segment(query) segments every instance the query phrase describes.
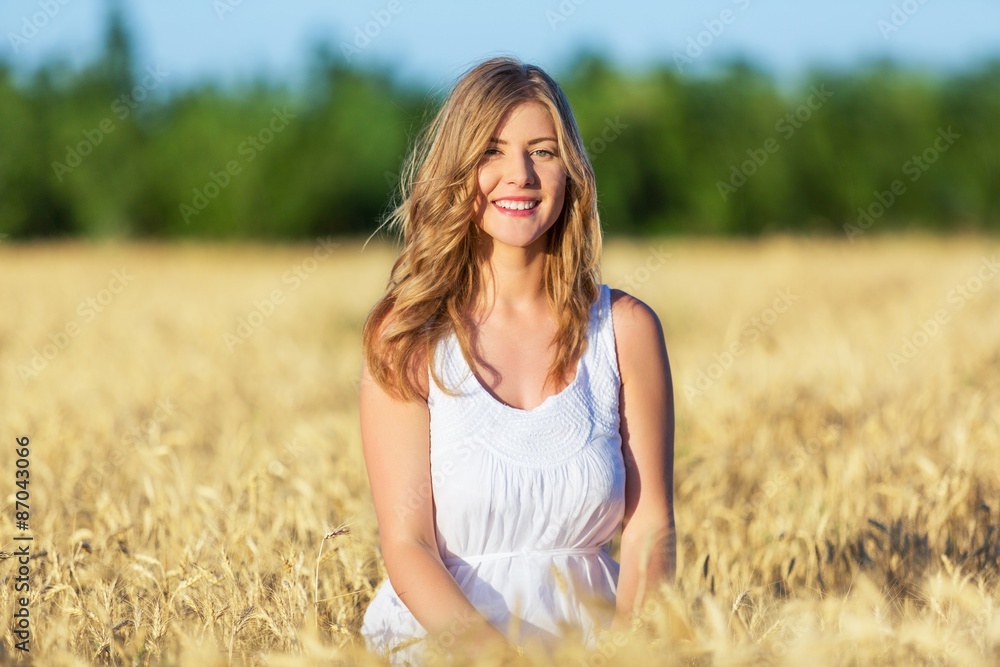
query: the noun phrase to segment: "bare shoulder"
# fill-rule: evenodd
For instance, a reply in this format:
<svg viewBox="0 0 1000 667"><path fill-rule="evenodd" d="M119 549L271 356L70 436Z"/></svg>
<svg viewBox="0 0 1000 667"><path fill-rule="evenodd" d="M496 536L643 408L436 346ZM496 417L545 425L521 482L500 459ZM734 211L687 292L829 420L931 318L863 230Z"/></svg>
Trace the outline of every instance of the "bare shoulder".
<svg viewBox="0 0 1000 667"><path fill-rule="evenodd" d="M611 304L613 324L615 335L620 347L628 348L643 347L661 342L663 338L663 332L659 317L651 307L641 300L619 289L611 289Z"/></svg>
<svg viewBox="0 0 1000 667"><path fill-rule="evenodd" d="M641 300L619 289L611 289L611 303L613 326L620 370L623 383L638 370L649 367L654 360L666 361L666 349L663 330L659 317L651 307Z"/></svg>

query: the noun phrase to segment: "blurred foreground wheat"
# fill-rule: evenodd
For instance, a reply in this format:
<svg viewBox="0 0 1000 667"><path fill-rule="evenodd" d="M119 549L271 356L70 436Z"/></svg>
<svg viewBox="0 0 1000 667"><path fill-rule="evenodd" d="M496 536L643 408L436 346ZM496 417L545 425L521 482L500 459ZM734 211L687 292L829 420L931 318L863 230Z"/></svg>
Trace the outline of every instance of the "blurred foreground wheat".
<svg viewBox="0 0 1000 667"><path fill-rule="evenodd" d="M41 664L379 664L357 636L364 608L384 576L356 417L360 326L385 283L393 249L337 240L291 247L96 245L0 246L0 415L2 519L0 523L0 662L17 656L9 622L15 610L14 438L31 437L31 656ZM865 238L859 242L777 239L758 242L656 241L606 243L604 281L650 303L664 325L674 376L677 417L676 488L678 583L649 602L629 636L608 637L598 654L566 646L559 663L589 665L678 664L996 664L1000 659L1000 519L1000 275L988 275L989 259L1000 256L997 241L981 239Z"/></svg>

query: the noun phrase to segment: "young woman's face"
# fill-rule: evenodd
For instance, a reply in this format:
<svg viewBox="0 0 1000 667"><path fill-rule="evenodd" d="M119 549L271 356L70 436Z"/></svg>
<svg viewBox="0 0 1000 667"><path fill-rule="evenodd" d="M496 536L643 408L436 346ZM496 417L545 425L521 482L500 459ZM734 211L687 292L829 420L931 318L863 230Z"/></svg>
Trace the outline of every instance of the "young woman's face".
<svg viewBox="0 0 1000 667"><path fill-rule="evenodd" d="M544 249L545 234L559 217L564 203L567 174L562 158L559 154L554 121L547 107L537 102L526 102L513 107L499 124L479 164L478 175L479 191L474 211L475 222L498 243L511 246L528 247L537 244Z"/></svg>

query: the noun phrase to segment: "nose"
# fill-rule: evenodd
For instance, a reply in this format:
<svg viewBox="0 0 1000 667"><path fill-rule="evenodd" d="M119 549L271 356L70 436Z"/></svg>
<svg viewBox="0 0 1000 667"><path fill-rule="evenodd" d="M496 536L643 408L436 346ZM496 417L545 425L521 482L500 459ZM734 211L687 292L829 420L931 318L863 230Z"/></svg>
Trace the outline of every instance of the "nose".
<svg viewBox="0 0 1000 667"><path fill-rule="evenodd" d="M505 176L508 183L517 187L524 187L534 183L535 175L532 161L529 154L512 154L506 162L505 169Z"/></svg>

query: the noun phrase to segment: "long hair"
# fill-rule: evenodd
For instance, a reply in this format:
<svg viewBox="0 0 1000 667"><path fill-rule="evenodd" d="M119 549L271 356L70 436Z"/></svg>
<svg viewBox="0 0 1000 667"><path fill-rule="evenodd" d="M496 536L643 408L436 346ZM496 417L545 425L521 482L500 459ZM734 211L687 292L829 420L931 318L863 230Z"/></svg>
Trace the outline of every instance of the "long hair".
<svg viewBox="0 0 1000 667"><path fill-rule="evenodd" d="M397 202L383 223L397 228L403 236L403 249L394 264L384 294L367 315L362 334L363 353L371 376L387 393L405 401L421 399L417 377L427 369L414 363L422 350L436 384L451 396L456 393L445 387L434 368L433 351L438 341L453 331L471 368L472 333L468 315L481 298L484 261L479 250L482 231L474 221L474 207L478 189L478 164L505 112L522 102L538 102L550 109L556 129L558 146L567 174L563 211L549 230L544 262L544 286L550 308L557 320L556 356L545 381L556 388L586 349L590 307L599 295L602 241L594 173L567 98L556 82L540 68L506 56L483 61L461 76L431 123L419 133L403 166Z"/></svg>

